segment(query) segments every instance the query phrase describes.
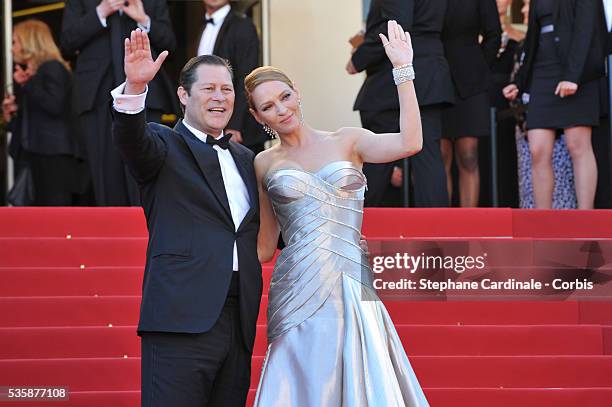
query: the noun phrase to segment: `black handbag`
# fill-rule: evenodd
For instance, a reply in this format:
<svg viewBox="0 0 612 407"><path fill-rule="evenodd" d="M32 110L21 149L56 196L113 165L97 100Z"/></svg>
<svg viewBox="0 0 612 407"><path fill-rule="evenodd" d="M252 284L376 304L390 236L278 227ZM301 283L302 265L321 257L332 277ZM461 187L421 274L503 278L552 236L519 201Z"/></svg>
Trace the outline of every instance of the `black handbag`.
<svg viewBox="0 0 612 407"><path fill-rule="evenodd" d="M34 182L33 181L31 166L25 165L19 172L16 178L13 186L9 192L7 197L7 201L14 206L30 206L34 204L35 200Z"/></svg>

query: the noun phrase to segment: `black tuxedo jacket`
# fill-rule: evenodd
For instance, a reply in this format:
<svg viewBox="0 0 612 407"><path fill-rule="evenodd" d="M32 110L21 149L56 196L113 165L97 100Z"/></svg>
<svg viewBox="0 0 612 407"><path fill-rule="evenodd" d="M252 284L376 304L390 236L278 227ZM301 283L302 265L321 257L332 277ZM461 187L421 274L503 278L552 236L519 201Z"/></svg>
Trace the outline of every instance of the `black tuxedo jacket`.
<svg viewBox="0 0 612 407"><path fill-rule="evenodd" d="M579 84L585 83L602 77L605 73L604 57L606 49L607 35L602 0L557 0L553 14L554 29L563 71L561 79ZM524 47L525 57L524 62L516 78L516 83L521 91L528 91L530 86L531 74L537 50L540 32L541 28L536 15L537 0L531 0L528 29Z"/></svg>
<svg viewBox="0 0 612 407"><path fill-rule="evenodd" d="M448 61L453 81L460 96L464 99L482 92L487 91L490 84L490 68L496 59L497 53L501 45L501 26L495 0L449 0L442 37L446 57ZM482 43L479 44L479 35L482 35Z"/></svg>
<svg viewBox="0 0 612 407"><path fill-rule="evenodd" d="M108 100L110 89L103 89L100 85L106 75L110 75L115 87L124 81L124 39L129 37L131 31L137 27L137 23L125 14L121 15L117 12L107 18L107 28L102 26L96 12L96 7L101 0L67 0L65 6L62 25L61 48L64 53L77 56L74 77L77 104L76 109L79 114L97 108L96 101L101 91ZM172 53L177 45L165 0L143 0L144 9L151 20L151 29L149 34L154 59L164 49ZM149 91L146 104L147 108L171 113L177 110L176 92L162 70L149 85Z"/></svg>
<svg viewBox="0 0 612 407"><path fill-rule="evenodd" d="M357 71L366 71L367 76L360 90L354 105L354 110L367 111L381 111L399 108L399 101L392 75L392 66L387 57L378 34L387 32L387 21L392 18L411 34L414 51L415 85L419 106L450 103L454 102L454 91L447 62L440 37L443 26L448 0L373 0L367 18L365 39L352 56L352 61Z"/></svg>
<svg viewBox="0 0 612 407"><path fill-rule="evenodd" d="M154 123L146 124L144 114L130 115L114 112L113 140L140 188L142 204L146 215L149 237L139 327L138 332L166 332L199 333L209 331L217 320L224 305L232 275L233 245L237 241L240 287L240 317L245 346L251 351L253 346L262 289L261 267L257 255L257 236L259 228L259 203L253 161L254 155L249 149L236 143L230 143L230 151L248 190L251 207L236 232L233 223L216 151L209 145L200 141L180 122L173 129Z"/></svg>
<svg viewBox="0 0 612 407"><path fill-rule="evenodd" d="M232 66L234 76L233 81L236 97L235 96L234 112L227 128L242 131L245 145L251 145L265 142L268 138L263 129L250 114L244 88L244 79L251 71L260 66L259 57L259 38L255 27L251 20L243 14L231 10L223 22L215 42L213 54L228 60ZM192 56L196 55L201 35L197 39L198 43L194 44Z"/></svg>

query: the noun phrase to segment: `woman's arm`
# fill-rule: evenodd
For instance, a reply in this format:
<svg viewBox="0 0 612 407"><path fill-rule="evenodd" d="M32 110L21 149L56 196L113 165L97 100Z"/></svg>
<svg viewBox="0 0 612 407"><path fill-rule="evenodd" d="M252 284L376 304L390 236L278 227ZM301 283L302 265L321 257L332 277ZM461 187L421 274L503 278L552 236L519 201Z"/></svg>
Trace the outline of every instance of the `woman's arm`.
<svg viewBox="0 0 612 407"><path fill-rule="evenodd" d="M596 13L598 9L596 0L580 0L575 2L575 19L573 22L573 30L568 54L568 58L563 68L563 72L561 77L562 81L578 84L582 75L594 33L594 27L596 23Z"/></svg>
<svg viewBox="0 0 612 407"><path fill-rule="evenodd" d="M62 64L56 60L46 62L40 66L36 74L31 77L23 86L23 92L28 95L28 103L33 105L53 116L59 116L66 112L69 106L70 78L70 74Z"/></svg>
<svg viewBox="0 0 612 407"><path fill-rule="evenodd" d="M360 129L354 132L356 138L354 146L354 153L364 162L379 163L393 161L413 155L421 150L423 142L420 114L413 81L408 79L397 86L400 106L400 133L376 134L364 129ZM388 39L382 34L380 34L387 55L395 68L412 64L413 52L409 34L403 31L402 27L394 21L388 21Z"/></svg>
<svg viewBox="0 0 612 407"><path fill-rule="evenodd" d="M278 223L266 191L263 185L263 179L269 167L269 165L264 154L258 154L255 159L254 163L256 174L258 187L260 210L260 226L257 243L258 260L262 263L270 261L273 257L277 247L280 230Z"/></svg>
<svg viewBox="0 0 612 407"><path fill-rule="evenodd" d="M495 63L498 51L501 44L501 35L502 31L498 12L495 0L481 0L479 7L481 33L483 37L481 48L486 61L489 66L491 66Z"/></svg>

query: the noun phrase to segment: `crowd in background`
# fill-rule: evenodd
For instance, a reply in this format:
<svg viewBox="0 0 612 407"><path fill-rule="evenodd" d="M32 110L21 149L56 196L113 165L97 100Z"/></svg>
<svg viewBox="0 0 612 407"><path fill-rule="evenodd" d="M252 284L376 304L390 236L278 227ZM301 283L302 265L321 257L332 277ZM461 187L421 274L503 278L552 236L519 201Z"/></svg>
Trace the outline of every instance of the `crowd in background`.
<svg viewBox="0 0 612 407"><path fill-rule="evenodd" d="M346 67L348 74L367 73L354 105L364 127L378 133L397 132L399 127L399 103L389 64L378 36L390 18L398 21L411 35L414 48L415 85L420 106L424 138L423 150L406 164L365 164L368 187L365 206L402 206L401 188L409 188L410 207L491 206L490 171L491 106L497 111L497 195L500 207L577 208L610 207L608 89L605 74L605 57L611 53L612 0L524 0L521 11L527 32L515 28L509 19L512 0L371 0L364 32L350 39L354 49ZM33 19L16 24L13 31L14 91L3 99L3 118L13 136L9 151L15 166L15 182L8 199L12 205L84 205L117 206L140 205L138 188L112 144L109 92L123 81L123 39L136 27L148 32L154 57L163 50L174 51L177 43L165 0L102 0L97 4L83 0L67 0L65 5L59 46L55 44L48 26ZM244 77L260 64L259 41L253 21L233 9L229 0L203 0L203 22L196 43L189 45L188 57L211 53L227 59L234 68L235 110L226 132L256 152L262 151L268 136L248 112L243 83ZM149 121L162 122L180 115L175 87L162 70L150 85L145 110Z"/></svg>

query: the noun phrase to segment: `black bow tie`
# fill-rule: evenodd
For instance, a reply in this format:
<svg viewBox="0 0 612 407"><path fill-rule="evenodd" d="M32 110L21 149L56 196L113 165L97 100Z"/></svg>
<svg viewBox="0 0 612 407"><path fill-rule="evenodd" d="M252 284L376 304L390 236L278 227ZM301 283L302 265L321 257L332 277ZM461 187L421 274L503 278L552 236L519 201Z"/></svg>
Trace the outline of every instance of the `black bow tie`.
<svg viewBox="0 0 612 407"><path fill-rule="evenodd" d="M206 139L206 143L212 146L217 145L221 148L224 149L228 149L229 145L229 142L232 136L231 132L223 135L220 139L216 139L209 135L207 135Z"/></svg>
<svg viewBox="0 0 612 407"><path fill-rule="evenodd" d="M210 17L212 18L205 18L205 25L209 24L209 23L213 25L215 25L214 18Z"/></svg>

